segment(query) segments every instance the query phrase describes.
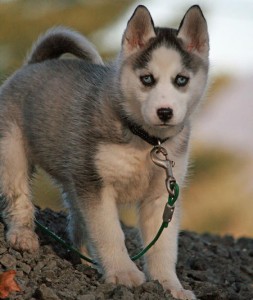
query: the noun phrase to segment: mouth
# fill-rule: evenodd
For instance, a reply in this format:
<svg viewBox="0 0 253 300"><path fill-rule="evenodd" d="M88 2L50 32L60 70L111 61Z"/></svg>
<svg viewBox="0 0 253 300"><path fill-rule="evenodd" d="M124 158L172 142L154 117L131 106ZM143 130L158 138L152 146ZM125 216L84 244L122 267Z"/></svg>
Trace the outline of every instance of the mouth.
<svg viewBox="0 0 253 300"><path fill-rule="evenodd" d="M155 125L156 127L160 127L164 128L168 127L172 127L174 126L167 123L162 123L160 124Z"/></svg>

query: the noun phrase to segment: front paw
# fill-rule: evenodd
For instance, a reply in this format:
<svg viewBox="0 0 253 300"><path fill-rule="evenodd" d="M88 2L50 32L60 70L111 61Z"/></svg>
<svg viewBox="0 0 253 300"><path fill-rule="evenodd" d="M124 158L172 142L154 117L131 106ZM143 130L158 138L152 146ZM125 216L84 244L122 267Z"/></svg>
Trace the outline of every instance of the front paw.
<svg viewBox="0 0 253 300"><path fill-rule="evenodd" d="M34 231L28 228L24 227L20 227L20 228L9 229L6 235L7 242L15 249L23 251L34 252L38 250L39 246L38 237Z"/></svg>
<svg viewBox="0 0 253 300"><path fill-rule="evenodd" d="M108 283L121 284L130 287L135 287L141 285L144 281L145 283L145 277L144 273L139 270L135 265L134 263L130 266L120 268L122 269L114 270L109 270L106 275L104 280Z"/></svg>
<svg viewBox="0 0 253 300"><path fill-rule="evenodd" d="M162 283L163 287L165 290L169 290L172 295L175 299L188 300L193 300L197 299L193 292L189 290L184 289L182 286L177 284L173 285L171 282L167 281L164 281L160 283Z"/></svg>

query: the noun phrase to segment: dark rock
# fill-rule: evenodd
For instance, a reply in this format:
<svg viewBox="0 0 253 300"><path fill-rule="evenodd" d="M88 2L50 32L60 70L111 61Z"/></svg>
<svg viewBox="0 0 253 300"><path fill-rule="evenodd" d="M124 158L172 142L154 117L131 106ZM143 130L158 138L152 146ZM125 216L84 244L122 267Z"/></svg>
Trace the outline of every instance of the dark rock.
<svg viewBox="0 0 253 300"><path fill-rule="evenodd" d="M1 255L6 252L7 252L7 249L3 247L0 247L0 255Z"/></svg>
<svg viewBox="0 0 253 300"><path fill-rule="evenodd" d="M48 287L44 284L41 284L39 288L38 288L36 292L38 297L40 298L38 299L45 300L60 300L60 299L52 289Z"/></svg>
<svg viewBox="0 0 253 300"><path fill-rule="evenodd" d="M0 259L0 264L6 268L9 269L16 269L16 261L17 263L15 256L13 256L7 253L8 254L4 254Z"/></svg>
<svg viewBox="0 0 253 300"><path fill-rule="evenodd" d="M28 264L21 262L17 262L17 265L24 273L29 274L31 272L31 268Z"/></svg>
<svg viewBox="0 0 253 300"><path fill-rule="evenodd" d="M77 297L77 300L96 300L96 299L95 295L91 294L85 294L87 295L82 295Z"/></svg>
<svg viewBox="0 0 253 300"><path fill-rule="evenodd" d="M133 294L127 287L123 286L119 286L115 288L112 294L112 298L115 299L129 300L133 300L134 299L134 295Z"/></svg>

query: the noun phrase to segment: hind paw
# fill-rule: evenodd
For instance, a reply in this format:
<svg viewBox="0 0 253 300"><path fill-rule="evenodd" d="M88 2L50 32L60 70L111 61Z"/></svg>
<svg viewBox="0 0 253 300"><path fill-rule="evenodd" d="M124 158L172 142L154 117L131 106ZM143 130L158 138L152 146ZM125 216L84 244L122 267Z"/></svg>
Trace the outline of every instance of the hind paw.
<svg viewBox="0 0 253 300"><path fill-rule="evenodd" d="M10 229L7 233L7 241L10 245L12 247L15 249L24 251L33 252L37 251L39 247L39 244L38 237L33 230L26 228L20 227L22 228Z"/></svg>

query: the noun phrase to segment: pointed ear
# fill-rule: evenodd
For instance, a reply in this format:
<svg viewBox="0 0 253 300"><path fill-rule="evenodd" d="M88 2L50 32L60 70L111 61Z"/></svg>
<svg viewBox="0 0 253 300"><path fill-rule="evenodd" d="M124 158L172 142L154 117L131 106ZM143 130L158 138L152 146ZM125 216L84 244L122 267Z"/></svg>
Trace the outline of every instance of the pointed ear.
<svg viewBox="0 0 253 300"><path fill-rule="evenodd" d="M198 5L194 5L187 11L180 25L177 36L181 39L185 48L189 52L193 52L202 57L207 59L209 51L209 39L207 25L206 21L200 8Z"/></svg>
<svg viewBox="0 0 253 300"><path fill-rule="evenodd" d="M126 55L129 55L144 47L150 39L156 36L153 22L152 18L147 8L143 5L139 5L134 12L128 23L122 39L122 48Z"/></svg>

